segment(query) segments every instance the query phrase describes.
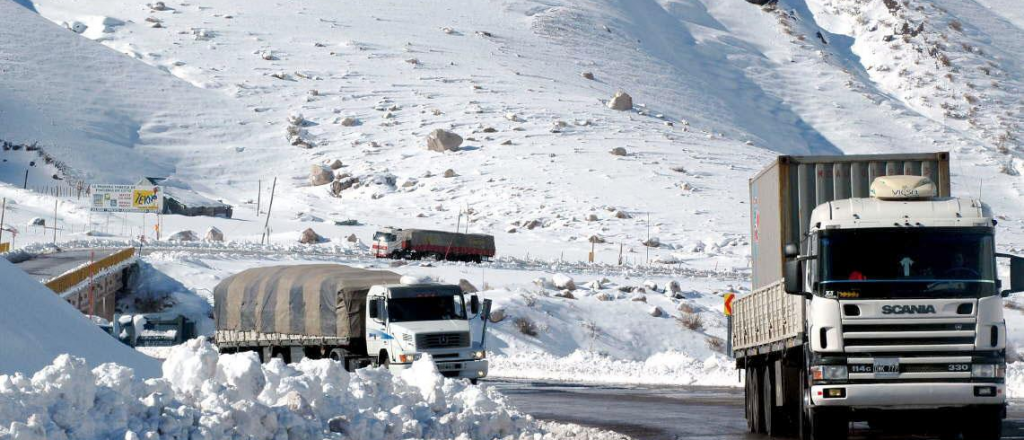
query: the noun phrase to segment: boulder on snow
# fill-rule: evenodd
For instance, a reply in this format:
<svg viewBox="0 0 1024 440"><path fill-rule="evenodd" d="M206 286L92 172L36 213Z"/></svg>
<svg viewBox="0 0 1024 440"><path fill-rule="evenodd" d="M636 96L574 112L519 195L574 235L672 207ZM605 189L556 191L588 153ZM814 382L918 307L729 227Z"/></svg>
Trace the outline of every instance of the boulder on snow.
<svg viewBox="0 0 1024 440"><path fill-rule="evenodd" d="M655 306L649 310L649 314L653 317L660 317L664 315L664 311L659 307Z"/></svg>
<svg viewBox="0 0 1024 440"><path fill-rule="evenodd" d="M558 297L568 299L575 299L577 298L573 295L571 290L566 289L554 294L555 297Z"/></svg>
<svg viewBox="0 0 1024 440"><path fill-rule="evenodd" d="M610 150L609 149L609 153L616 156L627 156L627 150L623 147L616 147Z"/></svg>
<svg viewBox="0 0 1024 440"><path fill-rule="evenodd" d="M592 72L586 71L581 73L581 76L586 79L590 80L594 80L595 78L594 74Z"/></svg>
<svg viewBox="0 0 1024 440"><path fill-rule="evenodd" d="M353 186L359 182L358 178L349 176L345 176L331 183L331 191L334 196L340 196L343 191L353 187Z"/></svg>
<svg viewBox="0 0 1024 440"><path fill-rule="evenodd" d="M339 123L343 126L349 127L359 125L359 120L353 117L346 117L342 119Z"/></svg>
<svg viewBox="0 0 1024 440"><path fill-rule="evenodd" d="M631 218L631 215L625 212L620 210L616 210L614 213L614 217L621 219L627 219Z"/></svg>
<svg viewBox="0 0 1024 440"><path fill-rule="evenodd" d="M576 286L574 280L570 276L561 273L555 274L552 278L552 282L555 287L559 289L566 290L575 290Z"/></svg>
<svg viewBox="0 0 1024 440"><path fill-rule="evenodd" d="M502 321L506 318L506 313L504 309L497 309L491 311L489 319L493 323L498 323Z"/></svg>
<svg viewBox="0 0 1024 440"><path fill-rule="evenodd" d="M681 289L680 285L677 281L673 280L672 280L667 283L666 287L666 291L672 293L672 294L681 293Z"/></svg>
<svg viewBox="0 0 1024 440"><path fill-rule="evenodd" d="M457 176L457 174L452 169L448 169L443 172L443 177L446 178L452 178Z"/></svg>
<svg viewBox="0 0 1024 440"><path fill-rule="evenodd" d="M356 243L359 241L356 235L354 234L352 234L346 238L346 241L352 243Z"/></svg>
<svg viewBox="0 0 1024 440"><path fill-rule="evenodd" d="M172 234L172 235L168 237L168 241L176 241L185 242L198 241L198 235L194 231L188 230L182 230Z"/></svg>
<svg viewBox="0 0 1024 440"><path fill-rule="evenodd" d="M606 240L598 235L593 235L587 239L591 243L599 244L606 243Z"/></svg>
<svg viewBox="0 0 1024 440"><path fill-rule="evenodd" d="M647 247L652 247L657 248L661 245L660 241L661 240L656 237L650 237L650 238L642 242L643 245Z"/></svg>
<svg viewBox="0 0 1024 440"><path fill-rule="evenodd" d="M204 239L205 241L216 242L224 242L224 236L222 231L215 227L210 227L206 232Z"/></svg>
<svg viewBox="0 0 1024 440"><path fill-rule="evenodd" d="M314 186L319 186L331 183L334 179L334 175L331 168L319 165L312 165L310 169L310 183Z"/></svg>
<svg viewBox="0 0 1024 440"><path fill-rule="evenodd" d="M30 219L28 223L26 224L29 226L46 226L46 220L42 218L37 217Z"/></svg>
<svg viewBox="0 0 1024 440"><path fill-rule="evenodd" d="M332 170L336 170L341 168L344 166L342 162L338 159L336 159L329 164L329 168Z"/></svg>
<svg viewBox="0 0 1024 440"><path fill-rule="evenodd" d="M638 294L630 298L631 301L636 302L642 302L646 303L647 301L646 295Z"/></svg>
<svg viewBox="0 0 1024 440"><path fill-rule="evenodd" d="M479 291L472 283L465 279L460 279L458 284L464 293L475 293Z"/></svg>
<svg viewBox="0 0 1024 440"><path fill-rule="evenodd" d="M443 129L436 129L427 136L427 149L431 151L441 152L450 151L458 151L460 146L463 142L463 138L457 134Z"/></svg>
<svg viewBox="0 0 1024 440"><path fill-rule="evenodd" d="M633 108L633 104L632 99L630 95L622 91L618 91L613 97L612 99L608 101L607 106L614 110L630 110Z"/></svg>
<svg viewBox="0 0 1024 440"><path fill-rule="evenodd" d="M600 220L596 214L592 213L591 213L586 216L586 221L591 222Z"/></svg>
<svg viewBox="0 0 1024 440"><path fill-rule="evenodd" d="M311 228L308 228L302 232L300 236L299 242L303 244L317 244L326 241L326 239L318 234Z"/></svg>

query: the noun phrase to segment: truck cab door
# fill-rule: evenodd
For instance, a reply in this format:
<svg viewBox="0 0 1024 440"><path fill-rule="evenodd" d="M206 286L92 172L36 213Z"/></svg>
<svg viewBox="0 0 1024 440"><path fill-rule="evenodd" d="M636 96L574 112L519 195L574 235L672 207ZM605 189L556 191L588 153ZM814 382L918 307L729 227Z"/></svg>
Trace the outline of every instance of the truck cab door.
<svg viewBox="0 0 1024 440"><path fill-rule="evenodd" d="M381 350L386 348L386 337L387 333L386 324L386 310L384 306L384 297L368 297L366 304L366 315L367 315L365 328L366 334L367 354L371 356L376 356Z"/></svg>

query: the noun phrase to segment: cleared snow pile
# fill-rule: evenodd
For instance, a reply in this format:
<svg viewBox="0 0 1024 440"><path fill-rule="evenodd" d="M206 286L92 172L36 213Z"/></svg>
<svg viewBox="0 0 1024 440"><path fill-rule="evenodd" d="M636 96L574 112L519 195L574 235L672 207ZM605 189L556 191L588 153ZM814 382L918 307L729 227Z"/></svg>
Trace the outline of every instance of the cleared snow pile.
<svg viewBox="0 0 1024 440"><path fill-rule="evenodd" d="M602 439L623 437L615 434L573 426L539 422L510 408L494 388L471 386L468 382L443 379L429 359L418 360L412 368L395 377L384 369L364 369L350 375L339 363L328 360L306 360L289 366L278 360L262 366L254 353L220 355L212 344L198 338L173 349L163 368L163 378L139 380L130 368L110 363L91 369L84 359L63 355L31 377L22 375L0 376L0 438L55 438L66 439L127 438L255 439L314 438L396 439L401 438L560 438Z"/></svg>
<svg viewBox="0 0 1024 440"><path fill-rule="evenodd" d="M27 373L36 371L47 365L63 352L86 358L92 363L116 362L133 367L143 375L149 377L159 374L159 366L157 362L127 347L102 331L77 310L5 259L0 258L0 296L3 301L5 313L0 322L0 366L0 374ZM4 380L0 378L0 390L6 386ZM1 402L0 412L4 411Z"/></svg>

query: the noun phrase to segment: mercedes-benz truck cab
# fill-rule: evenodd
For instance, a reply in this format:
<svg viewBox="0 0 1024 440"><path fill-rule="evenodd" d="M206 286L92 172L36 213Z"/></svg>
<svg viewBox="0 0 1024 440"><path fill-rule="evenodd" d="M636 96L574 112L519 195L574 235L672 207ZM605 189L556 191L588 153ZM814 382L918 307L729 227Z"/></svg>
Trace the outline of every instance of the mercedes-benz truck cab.
<svg viewBox="0 0 1024 440"><path fill-rule="evenodd" d="M475 295L467 297L457 285L425 284L393 284L373 286L367 296L366 340L368 353L377 356L378 362L395 372L410 367L413 361L428 353L432 357L440 373L447 377L467 378L474 382L488 374L488 362L481 341L473 341L469 318L480 313L480 305Z"/></svg>

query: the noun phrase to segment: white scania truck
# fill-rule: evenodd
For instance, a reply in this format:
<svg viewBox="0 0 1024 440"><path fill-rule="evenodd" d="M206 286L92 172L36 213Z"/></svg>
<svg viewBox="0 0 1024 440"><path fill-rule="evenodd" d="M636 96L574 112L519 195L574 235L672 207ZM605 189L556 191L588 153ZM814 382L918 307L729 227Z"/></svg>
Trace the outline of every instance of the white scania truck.
<svg viewBox="0 0 1024 440"><path fill-rule="evenodd" d="M735 302L732 346L737 366L745 371L746 417L750 432L775 435L798 434L801 439L836 440L847 438L850 422L863 421L884 432L927 432L954 439L961 432L966 440L999 439L1005 411L1006 331L1002 311L1004 295L1024 290L1024 259L995 252L995 221L988 207L979 200L950 197L948 153L903 155L794 157L782 156L750 181L753 292ZM1009 283L999 281L997 258L1010 259Z"/></svg>
<svg viewBox="0 0 1024 440"><path fill-rule="evenodd" d="M447 377L470 379L474 384L489 373L484 344L490 300L480 302L476 295L466 295L459 286L428 283L403 284L398 274L388 271L359 269L335 264L313 264L252 268L224 279L214 290L215 341L222 352L256 351L264 361L277 357L287 362L296 362L303 358L329 358L342 362L349 371L368 365L386 366L393 371L407 368L424 354L431 356L440 373ZM472 322L476 317L482 321L479 341L473 337Z"/></svg>

